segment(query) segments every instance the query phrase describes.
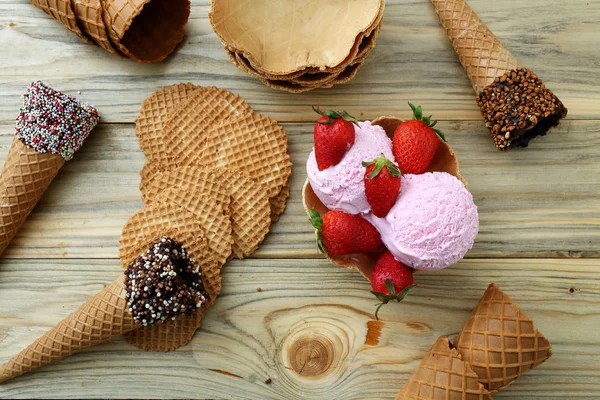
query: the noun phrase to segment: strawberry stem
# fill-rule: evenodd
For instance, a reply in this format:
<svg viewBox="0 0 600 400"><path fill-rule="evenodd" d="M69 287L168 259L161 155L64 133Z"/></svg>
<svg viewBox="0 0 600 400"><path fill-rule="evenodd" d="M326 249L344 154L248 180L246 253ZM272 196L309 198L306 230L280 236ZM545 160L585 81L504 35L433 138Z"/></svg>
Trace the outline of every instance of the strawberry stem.
<svg viewBox="0 0 600 400"><path fill-rule="evenodd" d="M396 294L394 286L391 280L387 279L385 282L386 289L388 290L389 294L372 291L370 292L376 296L376 297L380 302L375 312L376 319L379 320L378 313L382 306L394 300L400 302L405 299L408 294L414 289L415 285L410 285L403 289L400 293Z"/></svg>
<svg viewBox="0 0 600 400"><path fill-rule="evenodd" d="M432 128L437 125L438 121L436 120L431 121L432 115L423 118L423 113L421 105L417 106L413 105L410 101L408 103L413 112L413 120L421 121L427 126L433 129L434 132L445 142L446 142L445 134L441 130L437 129Z"/></svg>
<svg viewBox="0 0 600 400"><path fill-rule="evenodd" d="M376 165L369 177L370 181L371 180L378 176L384 166L387 168L391 176L396 177L400 177L400 171L391 161L387 159L383 153L381 155L372 161L368 162L362 162L362 166L366 168L372 165Z"/></svg>
<svg viewBox="0 0 600 400"><path fill-rule="evenodd" d="M313 209L308 210L310 218L311 223L313 227L317 230L317 249L319 250L327 256L328 254L325 248L322 238L322 233L323 221L318 211Z"/></svg>
<svg viewBox="0 0 600 400"><path fill-rule="evenodd" d="M324 112L317 106L312 106L312 109L318 114L327 117L328 119L327 121L317 122L323 125L328 125L333 123L340 118L346 121L351 122L356 125L358 125L357 119L345 111L340 112L336 111L330 110Z"/></svg>

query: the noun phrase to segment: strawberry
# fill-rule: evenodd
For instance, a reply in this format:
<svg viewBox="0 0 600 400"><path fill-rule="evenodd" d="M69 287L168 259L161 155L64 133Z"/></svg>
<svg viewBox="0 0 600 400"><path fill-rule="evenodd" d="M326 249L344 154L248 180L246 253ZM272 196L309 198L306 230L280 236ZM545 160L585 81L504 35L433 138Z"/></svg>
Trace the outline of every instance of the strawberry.
<svg viewBox="0 0 600 400"><path fill-rule="evenodd" d="M395 300L399 302L403 300L414 287L413 269L410 268L396 260L390 251L385 250L378 259L371 274L371 280L372 292L381 302L378 306L375 313L376 318L378 319L378 312L383 305Z"/></svg>
<svg viewBox="0 0 600 400"><path fill-rule="evenodd" d="M431 162L437 151L440 143L439 139L445 140L445 136L441 131L433 128L437 124L437 120L430 121L432 116L423 117L421 106L415 107L412 103L408 103L413 111L413 119L401 123L394 132L393 141L393 153L396 161L404 174L420 174L424 173Z"/></svg>
<svg viewBox="0 0 600 400"><path fill-rule="evenodd" d="M319 249L328 255L333 256L357 253L368 253L380 251L383 246L379 232L376 229L372 224L360 216L348 214L340 211L329 211L321 218L320 214L315 210L309 210L312 225L318 231L317 236L317 242Z"/></svg>
<svg viewBox="0 0 600 400"><path fill-rule="evenodd" d="M401 182L400 171L383 155L370 162L363 162L362 166L366 167L364 179L365 191L367 199L375 216L382 218L386 216L395 203L399 193Z"/></svg>
<svg viewBox="0 0 600 400"><path fill-rule="evenodd" d="M355 133L354 124L358 124L357 120L345 111L341 112L330 111L324 112L318 108L313 106L313 110L321 115L314 127L314 141L315 153L318 169L321 171L340 163L346 153L352 146L355 140Z"/></svg>

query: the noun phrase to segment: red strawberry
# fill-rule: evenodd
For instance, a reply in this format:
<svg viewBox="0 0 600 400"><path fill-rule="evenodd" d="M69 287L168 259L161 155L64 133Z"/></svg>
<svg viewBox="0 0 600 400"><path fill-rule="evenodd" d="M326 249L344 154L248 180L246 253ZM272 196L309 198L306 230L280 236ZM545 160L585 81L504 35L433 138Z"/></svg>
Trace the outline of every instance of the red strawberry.
<svg viewBox="0 0 600 400"><path fill-rule="evenodd" d="M312 225L318 232L317 243L319 248L326 254L333 256L357 253L368 253L380 251L383 246L379 232L376 229L372 224L360 216L348 214L340 211L328 211L322 219L320 215L316 210L309 210Z"/></svg>
<svg viewBox="0 0 600 400"><path fill-rule="evenodd" d="M338 164L343 158L346 153L352 146L355 140L355 133L354 124L357 124L357 120L345 111L341 112L330 111L324 112L313 106L313 110L323 116L317 120L314 129L314 143L316 160L318 168L321 171Z"/></svg>
<svg viewBox="0 0 600 400"><path fill-rule="evenodd" d="M400 172L393 164L393 163L383 155L370 162L363 162L363 165L366 169L364 181L366 196L374 215L380 218L384 218L395 203L399 193L401 183Z"/></svg>
<svg viewBox="0 0 600 400"><path fill-rule="evenodd" d="M378 319L378 312L383 305L395 300L399 302L403 300L414 287L413 269L410 268L396 260L390 251L386 250L381 255L377 261L372 272L371 277L372 292L381 302L378 306L375 313L376 318Z"/></svg>
<svg viewBox="0 0 600 400"><path fill-rule="evenodd" d="M431 162L437 151L440 143L439 139L445 140L444 134L439 130L432 128L437 124L437 120L430 121L432 116L423 117L421 106L416 107L410 103L409 104L413 111L413 119L404 122L398 126L394 133L393 140L393 153L396 161L404 174L420 174L424 173Z"/></svg>

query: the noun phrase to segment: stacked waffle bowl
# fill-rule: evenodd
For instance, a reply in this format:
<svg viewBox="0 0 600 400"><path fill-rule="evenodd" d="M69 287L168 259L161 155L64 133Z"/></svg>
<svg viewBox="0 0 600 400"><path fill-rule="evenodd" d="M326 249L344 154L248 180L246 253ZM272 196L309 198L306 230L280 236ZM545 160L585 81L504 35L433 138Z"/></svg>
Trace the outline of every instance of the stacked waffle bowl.
<svg viewBox="0 0 600 400"><path fill-rule="evenodd" d="M299 2L294 0L283 0L276 2L264 0L250 2L237 0L213 0L209 18L214 30L221 40L233 64L243 71L253 75L267 86L287 92L300 93L319 88L327 88L347 82L355 76L370 52L375 46L381 28L385 0L355 0L347 1L329 0L316 3Z"/></svg>
<svg viewBox="0 0 600 400"><path fill-rule="evenodd" d="M535 327L533 321L504 293L495 285L491 283L453 344L444 336L439 338L398 394L395 400L468 399L478 400L491 399L493 395L527 372L549 359L552 355L551 344Z"/></svg>
<svg viewBox="0 0 600 400"><path fill-rule="evenodd" d="M254 252L285 209L292 166L287 150L287 135L277 122L263 115L255 113L242 98L223 89L181 84L162 88L147 98L136 121L136 133L148 161L141 172L144 207L129 218L122 231L119 254L125 273L73 313L0 368L0 382L8 380L120 335L140 349L155 351L171 351L188 343L200 325L203 315L221 292L221 267L232 258L243 258Z"/></svg>
<svg viewBox="0 0 600 400"><path fill-rule="evenodd" d="M182 40L184 32L190 13L190 0L30 0L33 4L44 11L84 41L98 46L112 53L128 57L140 62L148 63L161 61L169 55Z"/></svg>

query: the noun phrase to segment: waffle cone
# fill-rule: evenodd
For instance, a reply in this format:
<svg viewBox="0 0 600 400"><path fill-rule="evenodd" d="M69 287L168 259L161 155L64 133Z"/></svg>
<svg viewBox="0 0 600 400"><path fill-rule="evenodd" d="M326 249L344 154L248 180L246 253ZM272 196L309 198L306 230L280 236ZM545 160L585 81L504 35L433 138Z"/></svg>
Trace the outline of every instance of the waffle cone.
<svg viewBox="0 0 600 400"><path fill-rule="evenodd" d="M114 46L127 56L139 62L150 63L160 61L166 58L182 40L190 12L190 0L102 0L103 6L103 18L110 39Z"/></svg>
<svg viewBox="0 0 600 400"><path fill-rule="evenodd" d="M119 54L110 42L106 28L103 19L103 10L101 0L72 0L72 7L80 29L98 45L113 54Z"/></svg>
<svg viewBox="0 0 600 400"><path fill-rule="evenodd" d="M468 362L479 376L479 380L490 392L494 393L510 384L520 376L544 362L552 355L551 346L548 340L536 329L531 319L525 315L519 306L513 303L511 299L492 283L486 291L469 318L454 344L464 360Z"/></svg>
<svg viewBox="0 0 600 400"><path fill-rule="evenodd" d="M91 44L95 44L79 27L75 13L70 0L30 0L32 4L41 9L57 21L64 25L68 29L75 34L85 42Z"/></svg>
<svg viewBox="0 0 600 400"><path fill-rule="evenodd" d="M23 144L17 137L13 137L13 141L4 165L0 178L0 254L3 252L42 196L60 169L66 161L59 155L49 153L43 154Z"/></svg>
<svg viewBox="0 0 600 400"><path fill-rule="evenodd" d="M500 41L479 18L467 3L463 0L431 0L433 5L466 72L476 93L481 93L485 87L492 83L494 79L518 67L518 63L516 59L503 45Z"/></svg>
<svg viewBox="0 0 600 400"><path fill-rule="evenodd" d="M446 172L458 178L466 185L466 181L460 174L458 160L452 148L445 142L441 141L437 152L429 166L426 172ZM327 256L330 261L340 266L359 271L365 278L370 279L373 268L379 256L377 253L367 254L356 254L337 256ZM330 210L323 204L314 192L307 178L303 188L303 204L306 211L313 209L317 211L322 216ZM381 126L391 139L395 131L402 121L401 119L394 117L381 117L374 120L372 124Z"/></svg>
<svg viewBox="0 0 600 400"><path fill-rule="evenodd" d="M102 290L81 307L35 341L29 346L7 362L0 370L0 383L49 364L85 349L106 341L115 336L121 335L139 327L128 310L124 281L124 275L120 278Z"/></svg>
<svg viewBox="0 0 600 400"><path fill-rule="evenodd" d="M404 385L396 397L396 400L482 400L492 400L492 395L478 382L478 378L467 362L463 361L459 353L452 347L447 336L441 336L423 359L411 377Z"/></svg>
<svg viewBox="0 0 600 400"><path fill-rule="evenodd" d="M354 0L346 2L329 1L320 2L317 8L314 4L287 0L275 2L267 0L248 2L233 2L222 0L213 0L209 18L213 28L227 49L245 55L259 70L275 75L284 75L312 67L322 69L335 68L350 58L356 42L356 38L373 27L384 8L384 0Z"/></svg>

